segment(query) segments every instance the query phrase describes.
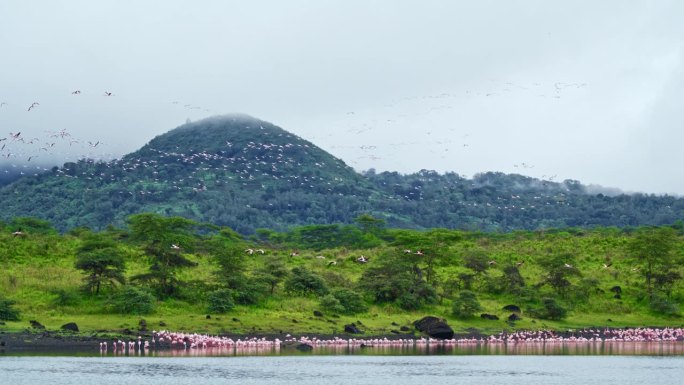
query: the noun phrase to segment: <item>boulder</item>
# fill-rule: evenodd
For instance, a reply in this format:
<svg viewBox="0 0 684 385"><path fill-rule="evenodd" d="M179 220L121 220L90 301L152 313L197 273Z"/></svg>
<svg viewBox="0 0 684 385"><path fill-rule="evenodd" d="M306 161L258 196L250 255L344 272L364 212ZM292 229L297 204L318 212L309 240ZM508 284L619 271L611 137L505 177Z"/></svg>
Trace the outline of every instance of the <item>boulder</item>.
<svg viewBox="0 0 684 385"><path fill-rule="evenodd" d="M38 322L39 321L33 320L31 320L29 321L32 328L37 329L45 329L45 326Z"/></svg>
<svg viewBox="0 0 684 385"><path fill-rule="evenodd" d="M517 313L521 313L521 311L520 307L510 304L512 305L507 305L503 307L503 310L512 312Z"/></svg>
<svg viewBox="0 0 684 385"><path fill-rule="evenodd" d="M62 331L63 330L75 332L79 332L79 329L76 323L72 322L71 322L61 326Z"/></svg>
<svg viewBox="0 0 684 385"><path fill-rule="evenodd" d="M351 324L344 325L344 330L346 333L355 334L361 334L364 332L358 328L355 323L351 323Z"/></svg>
<svg viewBox="0 0 684 385"><path fill-rule="evenodd" d="M479 316L483 319L492 320L499 320L499 317L495 315L491 314L483 313Z"/></svg>
<svg viewBox="0 0 684 385"><path fill-rule="evenodd" d="M313 316L319 317L323 317L324 315L323 313L317 310L314 310L313 314L315 315Z"/></svg>
<svg viewBox="0 0 684 385"><path fill-rule="evenodd" d="M400 331L405 332L409 332L411 329L407 326L401 326L400 329Z"/></svg>
<svg viewBox="0 0 684 385"><path fill-rule="evenodd" d="M313 346L308 344L294 341L289 341L285 342L281 342L281 348L286 349L295 349L301 351L311 351L313 350Z"/></svg>
<svg viewBox="0 0 684 385"><path fill-rule="evenodd" d="M616 286L618 285L614 286L610 289L610 291L615 293L617 294L621 294L622 291L621 286Z"/></svg>
<svg viewBox="0 0 684 385"><path fill-rule="evenodd" d="M519 314L514 313L513 313L509 315L508 320L511 321L518 321L523 319L518 315Z"/></svg>
<svg viewBox="0 0 684 385"><path fill-rule="evenodd" d="M414 326L420 331L424 333L433 338L444 339L449 339L453 338L454 334L453 329L449 326L445 320L432 316L427 316L423 318L414 322Z"/></svg>

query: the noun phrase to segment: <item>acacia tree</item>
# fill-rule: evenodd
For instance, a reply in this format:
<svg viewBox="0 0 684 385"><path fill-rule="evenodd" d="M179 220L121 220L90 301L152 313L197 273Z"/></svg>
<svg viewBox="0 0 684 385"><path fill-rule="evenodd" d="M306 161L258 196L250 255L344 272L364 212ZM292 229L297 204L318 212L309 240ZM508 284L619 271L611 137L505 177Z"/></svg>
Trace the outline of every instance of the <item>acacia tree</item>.
<svg viewBox="0 0 684 385"><path fill-rule="evenodd" d="M575 259L574 255L567 253L563 253L559 254L556 254L544 259L539 260L539 264L546 270L547 274L541 284L549 284L556 292L562 296L565 296L572 284L569 278L576 276L581 276L580 272L575 266Z"/></svg>
<svg viewBox="0 0 684 385"><path fill-rule="evenodd" d="M629 258L642 264L642 272L644 276L646 284L648 296L652 300L654 296L654 289L667 288L682 277L674 270L677 265L675 259L675 250L677 238L677 234L676 230L668 227L650 228L640 229L634 237L629 242L627 248Z"/></svg>
<svg viewBox="0 0 684 385"><path fill-rule="evenodd" d="M179 269L185 267L193 267L198 265L183 255L194 250L198 236L194 233L198 223L182 217L164 217L157 214L145 213L129 216L128 221L133 241L140 242L150 262L149 272L133 276L132 280L146 282L155 287L159 295L163 297L176 295L179 287L182 283L177 279L176 274Z"/></svg>
<svg viewBox="0 0 684 385"><path fill-rule="evenodd" d="M90 235L77 250L77 259L75 265L76 268L82 270L86 273L86 277L84 278L86 290L99 294L102 286L114 286L117 282L121 284L125 282L124 276L125 266L123 254L113 239L97 234L99 235Z"/></svg>

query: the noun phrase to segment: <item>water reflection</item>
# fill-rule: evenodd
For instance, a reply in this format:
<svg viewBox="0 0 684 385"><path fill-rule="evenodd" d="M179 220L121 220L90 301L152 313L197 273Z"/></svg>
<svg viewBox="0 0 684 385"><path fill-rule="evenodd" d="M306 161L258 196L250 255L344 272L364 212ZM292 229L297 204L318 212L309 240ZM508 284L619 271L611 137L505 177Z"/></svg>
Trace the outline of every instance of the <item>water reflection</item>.
<svg viewBox="0 0 684 385"><path fill-rule="evenodd" d="M541 342L537 343L508 343L492 344L480 343L456 345L440 345L434 344L407 346L364 346L352 345L314 346L311 351L299 351L295 349L286 349L278 346L232 347L215 347L200 349L176 349L102 352L101 356L132 356L177 357L232 356L315 355L473 355L590 355L647 356L684 356L684 342L613 342L560 343Z"/></svg>

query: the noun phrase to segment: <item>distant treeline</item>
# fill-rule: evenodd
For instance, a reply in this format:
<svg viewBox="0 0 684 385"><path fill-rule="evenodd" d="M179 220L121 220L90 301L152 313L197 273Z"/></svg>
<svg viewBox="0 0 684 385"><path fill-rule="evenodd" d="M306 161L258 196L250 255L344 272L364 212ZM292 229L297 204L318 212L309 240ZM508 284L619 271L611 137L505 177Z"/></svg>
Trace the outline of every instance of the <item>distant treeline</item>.
<svg viewBox="0 0 684 385"><path fill-rule="evenodd" d="M48 220L60 231L86 226L98 230L110 225L123 226L129 215L145 212L173 215L229 227L242 234L253 234L260 228L284 231L293 227L310 224L353 224L355 218L365 212L382 219L391 227L417 229L442 228L494 232L573 227L589 228L599 226L632 227L669 224L684 219L684 198L639 194L606 195L593 193L578 181L568 180L561 182L546 181L514 174L484 173L469 179L454 173L441 174L426 170L407 175L391 172L377 173L373 170L360 174L315 145L266 122L246 119L215 119L182 126L156 138L138 151L113 162L80 161L67 163L36 176L28 175L0 189L1 218L7 220L19 216L33 216Z"/></svg>

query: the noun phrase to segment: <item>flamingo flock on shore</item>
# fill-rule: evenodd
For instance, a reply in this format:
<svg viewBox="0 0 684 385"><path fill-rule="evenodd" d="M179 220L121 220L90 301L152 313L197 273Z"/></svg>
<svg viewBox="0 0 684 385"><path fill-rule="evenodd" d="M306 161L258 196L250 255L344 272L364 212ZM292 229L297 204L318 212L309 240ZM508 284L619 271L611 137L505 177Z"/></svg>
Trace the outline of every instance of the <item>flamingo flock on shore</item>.
<svg viewBox="0 0 684 385"><path fill-rule="evenodd" d="M285 345L303 344L312 347L397 347L444 346L490 344L561 343L626 342L684 342L684 328L643 328L615 329L607 328L605 329L589 329L571 330L561 333L550 331L519 331L510 333L504 332L486 337L459 337L450 339L418 338L346 338L334 337L327 339L306 336L294 337L288 334L283 340L278 338L270 339L264 337L240 338L235 340L229 337L215 336L193 333L172 332L164 330L153 332L150 340L143 340L141 336L135 341L127 341L100 342L100 350L105 353L111 349L114 352L140 352L151 349L181 349L186 350L218 348L243 349L278 349Z"/></svg>

